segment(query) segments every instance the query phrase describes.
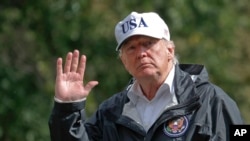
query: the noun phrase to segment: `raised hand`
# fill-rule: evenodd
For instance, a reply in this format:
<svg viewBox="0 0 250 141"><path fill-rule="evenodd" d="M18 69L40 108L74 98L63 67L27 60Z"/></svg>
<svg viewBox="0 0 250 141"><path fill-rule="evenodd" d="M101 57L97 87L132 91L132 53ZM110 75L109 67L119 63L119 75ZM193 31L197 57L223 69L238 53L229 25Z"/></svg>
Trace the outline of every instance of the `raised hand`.
<svg viewBox="0 0 250 141"><path fill-rule="evenodd" d="M79 100L87 97L90 92L94 86L95 87L98 83L98 81L92 81L88 82L85 86L83 81L84 77L86 62L86 56L82 54L79 61L79 52L78 50L74 50L74 52L68 52L67 56L66 57L66 61L63 69L63 62L62 58L58 58L57 61L57 72L55 88L55 97L60 100L65 102L69 102Z"/></svg>

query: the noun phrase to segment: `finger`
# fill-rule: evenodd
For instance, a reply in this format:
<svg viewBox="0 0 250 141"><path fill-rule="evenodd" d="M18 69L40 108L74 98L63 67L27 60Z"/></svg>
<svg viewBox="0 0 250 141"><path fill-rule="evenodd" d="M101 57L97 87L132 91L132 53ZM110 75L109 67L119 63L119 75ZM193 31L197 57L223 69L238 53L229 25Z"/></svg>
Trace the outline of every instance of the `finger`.
<svg viewBox="0 0 250 141"><path fill-rule="evenodd" d="M86 56L84 55L82 55L80 59L79 67L78 67L77 72L77 74L78 72L83 79L85 71L86 63Z"/></svg>
<svg viewBox="0 0 250 141"><path fill-rule="evenodd" d="M61 74L63 73L62 66L62 58L58 58L57 61L57 76L63 75Z"/></svg>
<svg viewBox="0 0 250 141"><path fill-rule="evenodd" d="M87 83L85 87L85 90L89 93L92 89L93 88L97 85L98 85L99 82L97 81L91 81Z"/></svg>
<svg viewBox="0 0 250 141"><path fill-rule="evenodd" d="M77 70L79 59L79 51L77 50L76 49L73 53L72 61L71 66L71 70L72 72L76 72Z"/></svg>
<svg viewBox="0 0 250 141"><path fill-rule="evenodd" d="M66 61L64 67L64 73L70 72L71 65L72 59L72 53L70 52L69 51L66 57Z"/></svg>

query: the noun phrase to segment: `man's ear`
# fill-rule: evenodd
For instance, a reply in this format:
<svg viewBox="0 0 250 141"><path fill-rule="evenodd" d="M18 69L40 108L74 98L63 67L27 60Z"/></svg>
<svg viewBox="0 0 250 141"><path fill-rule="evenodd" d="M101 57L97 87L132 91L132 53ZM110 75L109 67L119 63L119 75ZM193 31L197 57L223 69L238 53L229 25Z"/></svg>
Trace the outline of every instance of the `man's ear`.
<svg viewBox="0 0 250 141"><path fill-rule="evenodd" d="M172 47L168 47L167 50L167 56L168 60L174 60L175 53L175 49Z"/></svg>
<svg viewBox="0 0 250 141"><path fill-rule="evenodd" d="M125 60L124 56L120 55L119 57L121 61L125 67L126 69L126 58Z"/></svg>

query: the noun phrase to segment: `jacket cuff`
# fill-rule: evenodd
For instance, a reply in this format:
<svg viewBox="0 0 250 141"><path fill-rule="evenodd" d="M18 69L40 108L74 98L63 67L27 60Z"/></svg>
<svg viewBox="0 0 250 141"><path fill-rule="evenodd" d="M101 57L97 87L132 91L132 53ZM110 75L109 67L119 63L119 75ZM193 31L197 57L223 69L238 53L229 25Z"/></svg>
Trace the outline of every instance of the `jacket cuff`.
<svg viewBox="0 0 250 141"><path fill-rule="evenodd" d="M59 99L55 97L54 96L54 100L59 103L67 103L80 102L86 100L86 97L84 98L73 101L64 101Z"/></svg>
<svg viewBox="0 0 250 141"><path fill-rule="evenodd" d="M55 110L61 113L61 112L64 113L75 112L81 110L85 108L85 100L83 101L78 102L66 103L60 103L55 101L54 104L54 110Z"/></svg>

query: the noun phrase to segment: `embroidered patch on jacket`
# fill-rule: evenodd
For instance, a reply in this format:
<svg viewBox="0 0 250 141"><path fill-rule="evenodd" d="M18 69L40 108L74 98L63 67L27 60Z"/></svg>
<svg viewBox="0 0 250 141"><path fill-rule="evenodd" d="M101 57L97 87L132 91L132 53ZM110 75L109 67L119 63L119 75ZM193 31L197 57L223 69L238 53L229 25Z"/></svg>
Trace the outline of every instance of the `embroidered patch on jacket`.
<svg viewBox="0 0 250 141"><path fill-rule="evenodd" d="M188 119L184 116L182 117L174 118L164 123L163 130L163 131L167 136L172 137L179 137L183 135L186 131L188 127Z"/></svg>

